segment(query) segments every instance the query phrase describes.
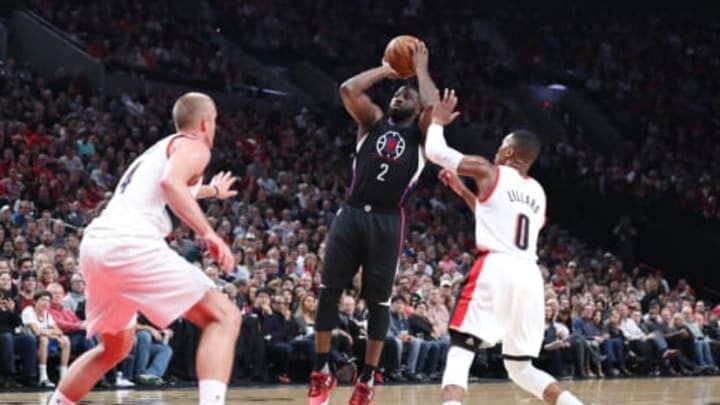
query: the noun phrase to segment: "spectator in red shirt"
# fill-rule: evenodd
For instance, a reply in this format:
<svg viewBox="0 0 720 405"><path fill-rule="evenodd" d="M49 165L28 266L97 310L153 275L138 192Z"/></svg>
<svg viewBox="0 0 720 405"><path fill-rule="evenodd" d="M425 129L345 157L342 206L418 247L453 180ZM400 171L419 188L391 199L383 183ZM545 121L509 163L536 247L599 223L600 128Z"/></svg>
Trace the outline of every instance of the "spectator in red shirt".
<svg viewBox="0 0 720 405"><path fill-rule="evenodd" d="M86 335L86 322L80 320L74 312L64 307L63 303L65 295L65 291L61 285L57 283L51 283L47 289L52 295L51 303L49 308L49 312L58 327L63 333L69 337L71 346L71 352L79 354L90 349L97 344L92 339L88 339Z"/></svg>

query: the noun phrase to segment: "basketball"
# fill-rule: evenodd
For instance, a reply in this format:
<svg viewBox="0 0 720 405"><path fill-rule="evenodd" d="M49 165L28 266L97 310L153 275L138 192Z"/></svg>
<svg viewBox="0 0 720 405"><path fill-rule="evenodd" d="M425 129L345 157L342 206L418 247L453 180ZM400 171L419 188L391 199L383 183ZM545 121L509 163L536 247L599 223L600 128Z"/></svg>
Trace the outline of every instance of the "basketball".
<svg viewBox="0 0 720 405"><path fill-rule="evenodd" d="M407 35L401 35L390 40L385 49L384 58L393 69L403 78L409 78L414 76L415 72L413 60L413 55L415 46L419 41L419 39L413 36Z"/></svg>

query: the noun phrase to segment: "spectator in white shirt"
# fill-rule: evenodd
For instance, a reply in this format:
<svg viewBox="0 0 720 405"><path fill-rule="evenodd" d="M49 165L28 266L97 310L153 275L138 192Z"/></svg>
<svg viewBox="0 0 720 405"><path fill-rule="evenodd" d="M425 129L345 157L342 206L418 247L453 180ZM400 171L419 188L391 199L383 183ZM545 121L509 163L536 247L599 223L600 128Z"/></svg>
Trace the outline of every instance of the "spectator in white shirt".
<svg viewBox="0 0 720 405"><path fill-rule="evenodd" d="M712 372L712 374L716 374L718 371L717 365L713 356L709 341L712 340L704 334L697 317L688 305L681 310L685 325L692 335L694 339L694 343L696 359L700 366Z"/></svg>
<svg viewBox="0 0 720 405"><path fill-rule="evenodd" d="M49 388L56 386L49 379L47 372L47 361L49 352L57 350L58 346L60 350L60 378L63 378L66 372L69 361L70 351L70 341L56 325L48 310L50 306L52 295L46 291L38 292L34 297L34 305L26 307L21 314L23 325L29 329L38 339L38 354L39 386Z"/></svg>
<svg viewBox="0 0 720 405"><path fill-rule="evenodd" d="M76 313L78 307L80 303L85 301L85 282L83 276L79 273L74 273L70 279L70 290L63 300L64 307Z"/></svg>
<svg viewBox="0 0 720 405"><path fill-rule="evenodd" d="M630 350L641 357L648 360L646 365L650 368L646 371L653 373L659 373L659 366L662 360L660 352L655 341L653 333L645 333L640 327L642 314L637 310L633 310L629 317L625 317L621 324L621 329L628 342ZM623 308L624 315L628 311Z"/></svg>

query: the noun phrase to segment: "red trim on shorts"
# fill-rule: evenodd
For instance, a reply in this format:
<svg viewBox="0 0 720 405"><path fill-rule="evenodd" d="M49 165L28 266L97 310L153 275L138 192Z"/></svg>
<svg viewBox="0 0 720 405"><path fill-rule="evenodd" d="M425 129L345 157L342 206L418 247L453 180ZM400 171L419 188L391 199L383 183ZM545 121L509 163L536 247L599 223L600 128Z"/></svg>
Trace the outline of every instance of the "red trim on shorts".
<svg viewBox="0 0 720 405"><path fill-rule="evenodd" d="M495 165L495 169L496 177L491 187L485 196L481 198L479 198L479 203L484 203L490 199L497 187L499 182L500 176L500 172L499 165Z"/></svg>
<svg viewBox="0 0 720 405"><path fill-rule="evenodd" d="M460 294L455 310L450 321L449 328L460 328L468 312L473 293L477 285L477 282L482 271L488 252L482 252L475 263L469 274L467 282Z"/></svg>

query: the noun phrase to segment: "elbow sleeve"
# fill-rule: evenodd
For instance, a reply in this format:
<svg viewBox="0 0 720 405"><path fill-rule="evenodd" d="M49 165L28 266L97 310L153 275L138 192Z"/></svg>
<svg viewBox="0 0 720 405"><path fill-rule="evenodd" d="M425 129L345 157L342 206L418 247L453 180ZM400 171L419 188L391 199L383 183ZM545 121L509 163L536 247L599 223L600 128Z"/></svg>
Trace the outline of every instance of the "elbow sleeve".
<svg viewBox="0 0 720 405"><path fill-rule="evenodd" d="M444 133L443 127L437 124L431 124L427 131L425 145L425 151L429 160L443 167L444 168L456 171L460 163L463 158L463 154L456 150L448 146L444 137Z"/></svg>

